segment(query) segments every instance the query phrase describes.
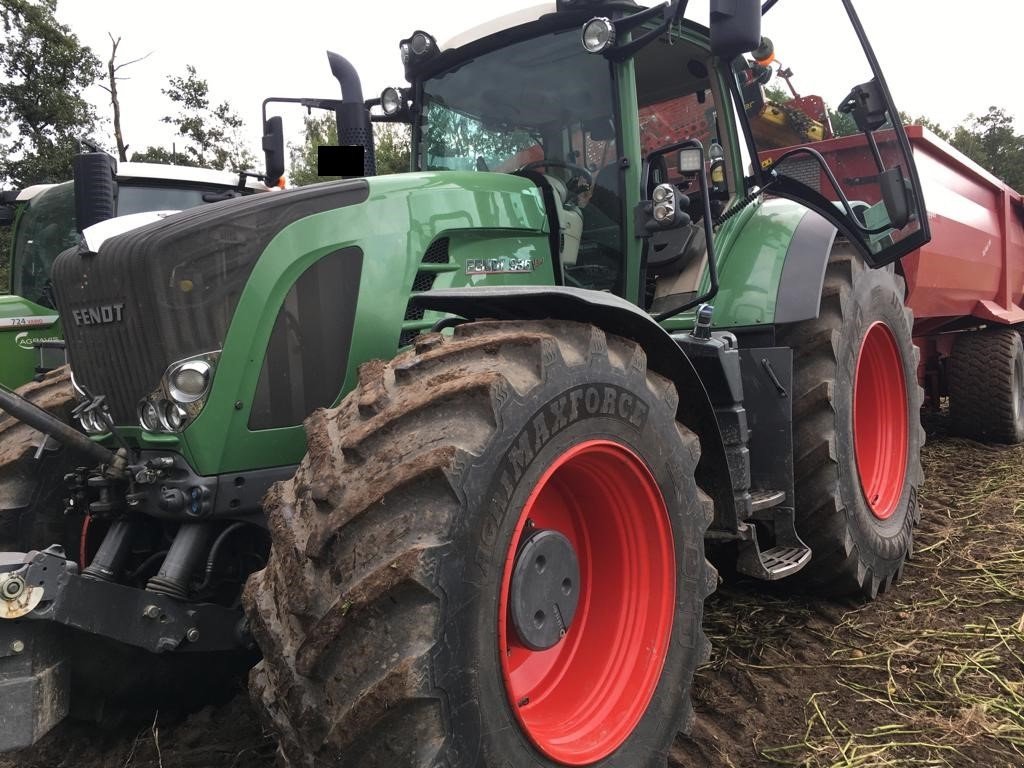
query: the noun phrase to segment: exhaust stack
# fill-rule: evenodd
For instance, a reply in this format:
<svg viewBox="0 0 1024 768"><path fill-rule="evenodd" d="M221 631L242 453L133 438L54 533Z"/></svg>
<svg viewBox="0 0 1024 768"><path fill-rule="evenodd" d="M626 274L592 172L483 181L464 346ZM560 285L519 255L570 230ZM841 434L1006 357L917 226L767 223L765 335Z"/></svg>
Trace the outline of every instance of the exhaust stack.
<svg viewBox="0 0 1024 768"><path fill-rule="evenodd" d="M342 102L335 111L338 131L338 141L340 145L360 145L364 147L364 176L376 175L374 140L369 110L364 104L360 79L354 67L347 59L336 53L328 51L327 55L332 73L337 80L342 90Z"/></svg>

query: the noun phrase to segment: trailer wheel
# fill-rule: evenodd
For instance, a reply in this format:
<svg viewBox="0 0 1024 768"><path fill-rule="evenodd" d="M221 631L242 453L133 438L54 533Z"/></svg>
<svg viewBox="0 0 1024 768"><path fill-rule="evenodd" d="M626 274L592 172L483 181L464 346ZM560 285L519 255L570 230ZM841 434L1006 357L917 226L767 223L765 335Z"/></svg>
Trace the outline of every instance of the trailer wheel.
<svg viewBox="0 0 1024 768"><path fill-rule="evenodd" d="M888 269L870 270L847 244L839 244L831 254L824 283L819 316L783 329L779 339L794 349L794 389L795 497L797 529L814 553L798 580L817 591L834 596L858 593L871 599L898 580L913 544L913 527L919 519L916 491L923 478L919 454L925 438L920 419L922 392L917 380L918 349L912 343L913 317L903 302L904 280Z"/></svg>
<svg viewBox="0 0 1024 768"><path fill-rule="evenodd" d="M402 766L664 766L671 741L691 720L690 688L694 671L709 649L701 627L703 601L716 579L702 549L712 505L693 480L699 449L697 437L674 421L678 396L671 382L647 370L641 347L582 323L544 322L462 324L451 338L430 334L392 362L362 365L358 387L336 409L316 412L307 422L309 452L293 480L274 486L266 501L273 542L269 565L250 579L243 600L264 659L251 673L250 692L279 737L281 753L291 765Z"/></svg>
<svg viewBox="0 0 1024 768"><path fill-rule="evenodd" d="M1011 328L999 328L982 331L960 334L955 342L950 359L949 376L950 416L952 430L957 434L981 440L1015 444L1024 441L1024 345L1019 332Z"/></svg>

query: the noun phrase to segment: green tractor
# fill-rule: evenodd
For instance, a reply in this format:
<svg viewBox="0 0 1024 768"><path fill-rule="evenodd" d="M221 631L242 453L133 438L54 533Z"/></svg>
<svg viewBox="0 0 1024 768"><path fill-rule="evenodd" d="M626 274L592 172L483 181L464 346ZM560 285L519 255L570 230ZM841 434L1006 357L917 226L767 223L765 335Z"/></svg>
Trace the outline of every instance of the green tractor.
<svg viewBox="0 0 1024 768"><path fill-rule="evenodd" d="M336 111L341 145L360 147L366 176L223 203L185 212L59 256L53 278L87 437L0 390L0 407L84 457L68 480L66 513L83 524L76 552L54 547L0 555L0 649L5 692L3 748L30 744L62 717L76 695L74 649L90 637L161 661L228 657L258 649L249 687L290 765L501 766L663 766L675 734L690 727L693 671L709 654L701 614L718 576L708 560L757 579L793 579L827 594L872 597L898 580L911 549L920 471L920 388L898 260L930 237L919 182L905 134L852 2L713 0L706 26L689 17L685 0L646 9L624 0L561 0L473 29L446 46L420 30L399 43L409 85L365 101L353 66L331 54L342 100L295 99ZM762 84L770 45L761 35L762 16L776 45L808 28L831 47L851 90L837 105L859 128L851 140L874 170L855 179L805 145L763 164L744 98ZM373 119L407 121L412 129L412 172L373 178ZM269 118L264 139L270 180L284 172L280 118Z"/></svg>

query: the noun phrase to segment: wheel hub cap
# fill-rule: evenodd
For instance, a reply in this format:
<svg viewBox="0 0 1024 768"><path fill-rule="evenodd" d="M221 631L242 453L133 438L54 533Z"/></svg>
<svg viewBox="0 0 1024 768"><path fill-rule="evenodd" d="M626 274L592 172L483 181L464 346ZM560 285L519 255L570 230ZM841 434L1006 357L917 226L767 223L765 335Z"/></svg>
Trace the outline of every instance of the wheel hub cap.
<svg viewBox="0 0 1024 768"><path fill-rule="evenodd" d="M513 572L511 588L511 606L513 623L520 639L527 648L536 651L546 650L556 645L566 635L576 611L579 594L579 565L574 549L567 537L553 530L540 530L529 536L520 550Z"/></svg>

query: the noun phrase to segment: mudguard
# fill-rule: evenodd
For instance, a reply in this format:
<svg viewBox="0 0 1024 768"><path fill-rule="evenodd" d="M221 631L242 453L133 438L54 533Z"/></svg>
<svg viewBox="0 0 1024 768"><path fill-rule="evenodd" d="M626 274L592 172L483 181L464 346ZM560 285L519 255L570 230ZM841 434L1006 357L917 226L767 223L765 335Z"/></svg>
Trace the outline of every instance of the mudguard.
<svg viewBox="0 0 1024 768"><path fill-rule="evenodd" d="M590 323L609 333L628 338L640 344L646 352L650 368L672 380L680 394L677 419L696 433L701 441L702 453L696 474L697 482L714 499L717 519L733 519L735 504L724 444L709 396L691 361L665 330L646 313L626 300L608 293L578 288L543 286L516 287L484 287L433 290L417 295L414 301L425 309L452 314L471 320L483 319L514 320L555 319Z"/></svg>
<svg viewBox="0 0 1024 768"><path fill-rule="evenodd" d="M820 309L820 299L828 260L837 232L836 227L816 212L808 210L794 231L786 254L776 297L775 324L791 323L817 317Z"/></svg>

